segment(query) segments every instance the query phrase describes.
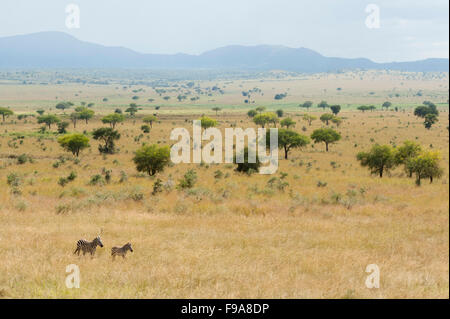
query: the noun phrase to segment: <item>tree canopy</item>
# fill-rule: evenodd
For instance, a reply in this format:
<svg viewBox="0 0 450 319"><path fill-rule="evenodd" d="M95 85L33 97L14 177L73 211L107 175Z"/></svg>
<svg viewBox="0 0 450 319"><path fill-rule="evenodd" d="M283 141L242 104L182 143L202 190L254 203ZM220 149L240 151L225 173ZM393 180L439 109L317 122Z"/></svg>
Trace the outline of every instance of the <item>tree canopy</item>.
<svg viewBox="0 0 450 319"><path fill-rule="evenodd" d="M63 147L66 150L72 152L73 155L78 157L80 151L88 147L89 147L89 138L86 136L82 134L76 133L72 133L74 134L69 134L62 136L58 138L58 142L62 148Z"/></svg>
<svg viewBox="0 0 450 319"><path fill-rule="evenodd" d="M113 128L114 129L117 123L123 122L125 119L125 118L122 114L116 113L112 113L114 114L110 114L102 118L102 122L106 124L110 124L111 128Z"/></svg>
<svg viewBox="0 0 450 319"><path fill-rule="evenodd" d="M372 174L377 174L381 177L383 177L383 174L396 166L395 152L393 148L389 145L383 145L375 144L370 151L366 152L359 152L357 155L357 159L363 167L368 167Z"/></svg>
<svg viewBox="0 0 450 319"><path fill-rule="evenodd" d="M313 139L314 143L318 143L322 142L326 144L326 148L327 153L329 149L329 144L335 143L341 139L341 135L337 132L334 130L330 128L323 128L319 129L315 129L311 135L311 139Z"/></svg>
<svg viewBox="0 0 450 319"><path fill-rule="evenodd" d="M115 150L115 146L114 141L120 139L120 133L112 128L110 127L100 127L102 128L95 129L93 132L93 139L103 141L103 145L100 144L98 148L100 153L114 154Z"/></svg>
<svg viewBox="0 0 450 319"><path fill-rule="evenodd" d="M0 107L0 115L2 116L3 122L5 122L5 118L10 116L14 114L14 112L8 108L4 107Z"/></svg>
<svg viewBox="0 0 450 319"><path fill-rule="evenodd" d="M56 115L50 114L46 114L48 115L44 115L38 116L37 120L39 124L43 123L47 125L50 130L52 124L59 123L60 121L60 120Z"/></svg>
<svg viewBox="0 0 450 319"><path fill-rule="evenodd" d="M168 146L159 146L156 144L148 146L144 146L140 148L136 151L134 156L133 161L136 165L136 169L140 172L145 172L152 176L159 172L163 170L165 166L169 164L170 158L170 150Z"/></svg>
<svg viewBox="0 0 450 319"><path fill-rule="evenodd" d="M278 129L278 146L280 149L283 148L285 153L285 159L288 159L288 154L291 149L296 148L301 148L305 146L310 143L309 137L300 134L294 131L286 129ZM270 132L266 132L266 136L267 146L270 142Z"/></svg>

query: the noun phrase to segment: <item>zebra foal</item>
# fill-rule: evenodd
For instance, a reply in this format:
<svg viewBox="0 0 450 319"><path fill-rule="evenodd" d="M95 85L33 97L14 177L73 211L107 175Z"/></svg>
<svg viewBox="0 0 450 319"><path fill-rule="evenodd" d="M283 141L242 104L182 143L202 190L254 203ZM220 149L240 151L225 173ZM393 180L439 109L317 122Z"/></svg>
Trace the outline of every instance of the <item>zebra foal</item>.
<svg viewBox="0 0 450 319"><path fill-rule="evenodd" d="M124 259L128 250L131 252L133 252L133 250L131 246L131 243L128 243L121 247L112 247L111 252L112 259L114 260L116 256L122 256Z"/></svg>

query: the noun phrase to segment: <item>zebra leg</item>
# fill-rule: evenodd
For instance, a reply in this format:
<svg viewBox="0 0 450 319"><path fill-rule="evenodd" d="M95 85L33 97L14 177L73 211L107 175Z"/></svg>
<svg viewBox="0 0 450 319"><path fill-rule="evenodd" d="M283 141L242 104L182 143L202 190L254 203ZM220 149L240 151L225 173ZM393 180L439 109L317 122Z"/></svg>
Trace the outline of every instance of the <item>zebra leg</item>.
<svg viewBox="0 0 450 319"><path fill-rule="evenodd" d="M77 247L73 254L78 254L79 256L80 251L79 247Z"/></svg>

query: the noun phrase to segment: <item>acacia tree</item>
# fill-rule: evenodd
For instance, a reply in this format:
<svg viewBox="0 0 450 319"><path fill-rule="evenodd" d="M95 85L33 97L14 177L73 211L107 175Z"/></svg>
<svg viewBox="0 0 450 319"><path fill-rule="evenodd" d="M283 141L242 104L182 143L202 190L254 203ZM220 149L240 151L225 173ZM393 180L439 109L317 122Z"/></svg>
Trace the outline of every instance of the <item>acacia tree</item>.
<svg viewBox="0 0 450 319"><path fill-rule="evenodd" d="M253 110L249 110L247 113L248 117L252 118L256 116L258 113L257 111L252 109Z"/></svg>
<svg viewBox="0 0 450 319"><path fill-rule="evenodd" d="M341 108L341 106L339 105L333 105L331 106L330 107L330 108L333 114L336 115L340 112Z"/></svg>
<svg viewBox="0 0 450 319"><path fill-rule="evenodd" d="M47 114L49 115L44 115L38 116L37 120L39 124L43 123L47 125L49 130L50 128L51 130L51 125L60 122L60 120L57 116L52 114Z"/></svg>
<svg viewBox="0 0 450 319"><path fill-rule="evenodd" d="M201 122L201 126L204 130L205 129L212 127L215 127L217 125L217 121L214 119L204 116L198 120L202 121Z"/></svg>
<svg viewBox="0 0 450 319"><path fill-rule="evenodd" d="M95 113L94 111L87 108L88 107L80 106L82 107L77 107L75 110L76 113L78 113L78 118L81 119L85 120L85 123L88 124L88 121L93 117Z"/></svg>
<svg viewBox="0 0 450 319"><path fill-rule="evenodd" d="M283 117L284 113L285 112L281 109L277 109L279 110L276 110L275 114L276 112L276 114L279 118Z"/></svg>
<svg viewBox="0 0 450 319"><path fill-rule="evenodd" d="M14 112L8 108L2 107L0 107L0 115L2 116L3 120L3 122L5 122L5 118L10 116L14 114Z"/></svg>
<svg viewBox="0 0 450 319"><path fill-rule="evenodd" d="M427 151L422 153L416 157L409 159L407 163L408 168L414 172L416 176L416 185L420 186L422 178L429 178L431 184L434 178L440 178L443 174L443 170L439 164L441 157L440 153L436 151Z"/></svg>
<svg viewBox="0 0 450 319"><path fill-rule="evenodd" d="M288 154L291 149L296 148L301 148L305 146L310 143L310 139L306 136L300 134L294 131L286 129L278 129L278 147L284 149L285 154L284 158L288 160ZM270 132L266 132L266 140L268 146L270 143Z"/></svg>
<svg viewBox="0 0 450 319"><path fill-rule="evenodd" d="M250 174L251 174L258 171L260 166L261 166L261 163L259 159L258 154L255 154L255 161L249 161L249 151L248 147L245 147L243 151L241 152L241 156L243 160L242 162L238 162L238 157L236 153L233 158L233 163L238 165L237 166L236 171L245 173Z"/></svg>
<svg viewBox="0 0 450 319"><path fill-rule="evenodd" d="M93 132L93 137L95 140L99 140L104 142L104 145L99 144L98 149L101 154L102 153L113 154L115 151L115 146L114 141L121 139L120 138L120 133L112 128L107 128L103 127L101 128L95 129Z"/></svg>
<svg viewBox="0 0 450 319"><path fill-rule="evenodd" d="M341 135L337 132L334 130L330 128L323 128L319 129L315 129L311 135L311 139L313 139L314 143L318 143L322 142L326 144L326 148L327 153L329 149L329 144L333 144L341 139Z"/></svg>
<svg viewBox="0 0 450 319"><path fill-rule="evenodd" d="M111 128L114 129L117 123L122 122L126 119L125 118L122 114L114 113L112 114L110 114L102 118L102 122L106 124L110 124Z"/></svg>
<svg viewBox="0 0 450 319"><path fill-rule="evenodd" d="M337 127L339 127L342 122L342 118L341 117L333 116L332 120L331 118L332 123L336 124Z"/></svg>
<svg viewBox="0 0 450 319"><path fill-rule="evenodd" d="M312 107L313 103L312 101L305 101L304 103L299 105L301 107L308 109L311 107Z"/></svg>
<svg viewBox="0 0 450 319"><path fill-rule="evenodd" d="M139 112L138 111L138 108L136 104L135 103L131 103L127 109L124 111L130 114L130 117L134 117L135 113Z"/></svg>
<svg viewBox="0 0 450 319"><path fill-rule="evenodd" d="M164 146L160 147L156 144L148 146L144 146L137 150L133 159L133 161L136 165L136 169L140 172L145 172L152 176L159 172L163 170L166 165L168 165L170 158L170 150L168 146Z"/></svg>
<svg viewBox="0 0 450 319"><path fill-rule="evenodd" d="M310 127L312 125L312 121L316 120L317 118L316 116L307 114L304 114L303 116L303 120L307 121Z"/></svg>
<svg viewBox="0 0 450 319"><path fill-rule="evenodd" d="M262 106L258 106L260 107L256 107L255 110L261 114L265 109L266 111L266 107Z"/></svg>
<svg viewBox="0 0 450 319"><path fill-rule="evenodd" d="M422 147L418 144L414 142L410 141L404 141L403 145L397 148L397 150L395 154L395 157L396 165L405 165L405 170L408 174L410 178L411 176L412 178L413 172L412 168L407 165L410 160L411 159L417 157L422 151Z"/></svg>
<svg viewBox="0 0 450 319"><path fill-rule="evenodd" d="M329 121L331 121L334 117L334 115L329 113L326 113L320 116L320 120L325 123L326 123L327 127L329 125Z"/></svg>
<svg viewBox="0 0 450 319"><path fill-rule="evenodd" d="M69 134L58 138L58 143L67 151L71 151L74 156L78 157L80 151L88 147L89 147L89 138L82 134L76 133L72 134Z"/></svg>
<svg viewBox="0 0 450 319"><path fill-rule="evenodd" d="M288 130L291 126L295 126L296 122L294 121L290 118L286 118L284 119L280 122L281 126L282 127L286 127Z"/></svg>
<svg viewBox="0 0 450 319"><path fill-rule="evenodd" d="M328 103L325 101L321 101L317 106L318 108L322 108L324 110L329 107Z"/></svg>
<svg viewBox="0 0 450 319"><path fill-rule="evenodd" d="M359 152L357 155L357 159L363 167L369 167L372 174L378 174L382 179L384 172L388 171L396 166L395 153L394 149L389 145L383 145L375 144L369 152Z"/></svg>
<svg viewBox="0 0 450 319"><path fill-rule="evenodd" d="M259 114L254 117L253 120L255 124L260 125L263 129L267 124L271 123L274 123L276 126L276 123L278 120L277 116L273 113L271 112L267 112L265 113Z"/></svg>
<svg viewBox="0 0 450 319"><path fill-rule="evenodd" d="M382 108L388 109L388 108L392 106L392 103L388 101L387 101L382 104Z"/></svg>
<svg viewBox="0 0 450 319"><path fill-rule="evenodd" d="M78 112L74 112L70 114L70 119L72 123L74 128L76 128L76 126L78 119L80 119L79 113Z"/></svg>
<svg viewBox="0 0 450 319"><path fill-rule="evenodd" d="M72 105L73 107L73 103L71 102L60 102L54 107L57 109L63 110L63 112L67 109L69 109Z"/></svg>
<svg viewBox="0 0 450 319"><path fill-rule="evenodd" d="M362 106L358 106L357 109L363 112L363 113L371 108L368 107L370 106L363 105Z"/></svg>
<svg viewBox="0 0 450 319"><path fill-rule="evenodd" d="M435 114L430 113L425 115L424 124L425 128L429 130L430 128L431 130L432 125L438 122L438 118L436 114Z"/></svg>
<svg viewBox="0 0 450 319"><path fill-rule="evenodd" d="M149 124L152 129L153 121L154 123L157 119L157 117L153 115L148 115L150 116L147 116L143 118L143 122Z"/></svg>
<svg viewBox="0 0 450 319"><path fill-rule="evenodd" d="M221 109L220 107L213 107L212 110L216 112L216 117L217 115L217 113L222 110Z"/></svg>

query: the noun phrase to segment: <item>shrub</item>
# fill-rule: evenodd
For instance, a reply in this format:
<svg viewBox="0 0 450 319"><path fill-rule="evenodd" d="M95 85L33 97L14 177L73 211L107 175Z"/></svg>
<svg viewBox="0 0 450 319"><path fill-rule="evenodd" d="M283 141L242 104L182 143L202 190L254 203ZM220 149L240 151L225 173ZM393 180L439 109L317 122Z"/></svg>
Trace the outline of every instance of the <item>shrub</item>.
<svg viewBox="0 0 450 319"><path fill-rule="evenodd" d="M197 175L195 171L196 170L190 169L185 174L183 178L179 181L178 188L183 189L187 189L192 188L195 184L197 180Z"/></svg>

